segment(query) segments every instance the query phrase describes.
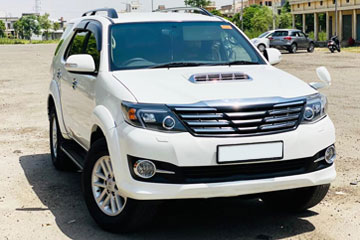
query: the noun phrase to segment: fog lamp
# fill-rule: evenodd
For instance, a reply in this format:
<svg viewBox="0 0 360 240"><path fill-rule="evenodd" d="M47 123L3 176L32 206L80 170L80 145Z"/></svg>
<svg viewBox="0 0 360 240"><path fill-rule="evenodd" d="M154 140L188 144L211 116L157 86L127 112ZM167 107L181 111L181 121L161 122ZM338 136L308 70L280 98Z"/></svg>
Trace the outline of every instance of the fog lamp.
<svg viewBox="0 0 360 240"><path fill-rule="evenodd" d="M138 176L142 178L148 179L154 176L156 172L156 167L154 163L148 160L139 160L137 161L136 161L133 167L134 171L134 173Z"/></svg>
<svg viewBox="0 0 360 240"><path fill-rule="evenodd" d="M334 161L336 157L336 153L335 148L334 146L331 146L327 148L325 152L325 160L328 164L332 164Z"/></svg>

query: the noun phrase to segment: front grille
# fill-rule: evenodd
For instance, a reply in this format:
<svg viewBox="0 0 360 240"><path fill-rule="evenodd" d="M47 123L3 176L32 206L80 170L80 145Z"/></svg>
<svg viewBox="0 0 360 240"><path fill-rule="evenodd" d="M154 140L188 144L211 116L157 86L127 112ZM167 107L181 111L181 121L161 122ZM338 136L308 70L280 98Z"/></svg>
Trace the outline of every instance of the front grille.
<svg viewBox="0 0 360 240"><path fill-rule="evenodd" d="M266 104L247 106L243 106L238 108L226 106L227 107L174 107L173 110L192 134L199 136L219 136L223 135L238 136L243 136L267 134L292 130L296 129L301 120L305 102L305 100L296 101L272 104Z"/></svg>

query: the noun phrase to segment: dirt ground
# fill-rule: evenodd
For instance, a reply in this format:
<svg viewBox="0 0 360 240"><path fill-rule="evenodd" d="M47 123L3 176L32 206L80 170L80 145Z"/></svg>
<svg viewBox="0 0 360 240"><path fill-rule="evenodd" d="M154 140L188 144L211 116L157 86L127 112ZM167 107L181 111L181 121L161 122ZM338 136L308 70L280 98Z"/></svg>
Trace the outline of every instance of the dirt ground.
<svg viewBox="0 0 360 240"><path fill-rule="evenodd" d="M304 213L295 215L280 213L265 208L261 202L253 200L240 200L236 198L208 200L174 201L168 202L160 208L159 212L147 230L125 235L115 235L100 230L90 216L82 198L79 173L56 172L51 163L48 145L48 124L46 110L47 91L50 79L50 63L56 45L25 45L21 46L0 46L0 164L1 169L0 180L0 239L224 239L360 239L360 182L356 185L349 184L360 180L359 152L360 132L360 54L343 52L334 54L324 51L312 53L283 54L283 62L277 66L309 82L317 80L315 69L319 66L327 66L333 79L332 87L322 91L327 94L329 101L329 114L336 125L338 157L336 161L338 176L325 200L319 205Z"/></svg>

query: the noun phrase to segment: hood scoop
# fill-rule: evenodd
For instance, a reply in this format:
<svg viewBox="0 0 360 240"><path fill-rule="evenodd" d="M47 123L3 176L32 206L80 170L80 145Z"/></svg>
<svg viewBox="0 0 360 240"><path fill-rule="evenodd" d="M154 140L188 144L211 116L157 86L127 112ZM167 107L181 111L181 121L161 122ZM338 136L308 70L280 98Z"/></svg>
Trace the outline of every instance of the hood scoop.
<svg viewBox="0 0 360 240"><path fill-rule="evenodd" d="M253 79L248 75L244 73L240 72L236 72L230 73L232 72L228 72L226 73L206 73L194 74L190 76L189 81L193 83L215 83L221 81L249 81Z"/></svg>

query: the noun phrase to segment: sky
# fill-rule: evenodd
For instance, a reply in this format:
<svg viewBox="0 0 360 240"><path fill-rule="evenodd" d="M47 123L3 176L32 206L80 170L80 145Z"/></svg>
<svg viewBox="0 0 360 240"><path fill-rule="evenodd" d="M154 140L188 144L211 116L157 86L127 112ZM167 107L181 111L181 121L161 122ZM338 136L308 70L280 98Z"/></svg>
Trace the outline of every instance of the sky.
<svg viewBox="0 0 360 240"><path fill-rule="evenodd" d="M57 19L63 17L67 20L79 17L85 12L92 9L106 7L112 7L118 10L125 9L125 3L131 2L131 0L41 0L41 9L40 14L49 13L51 19ZM7 15L7 16L20 17L22 12L34 12L35 0L0 0L0 17ZM157 8L158 5L164 5L167 7L171 7L184 6L184 0L154 0L154 8ZM142 11L151 11L151 0L139 0L142 5ZM232 4L233 0L217 0L216 3L219 8L221 5Z"/></svg>

